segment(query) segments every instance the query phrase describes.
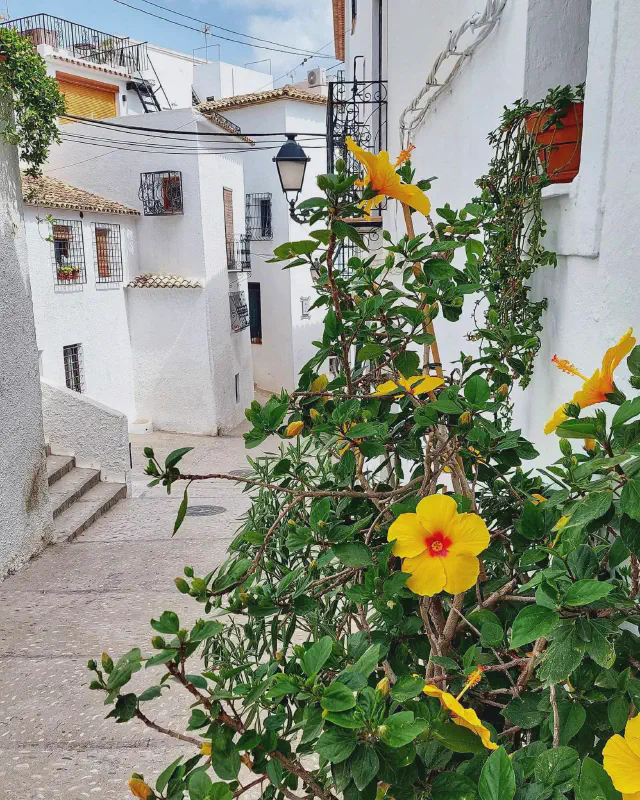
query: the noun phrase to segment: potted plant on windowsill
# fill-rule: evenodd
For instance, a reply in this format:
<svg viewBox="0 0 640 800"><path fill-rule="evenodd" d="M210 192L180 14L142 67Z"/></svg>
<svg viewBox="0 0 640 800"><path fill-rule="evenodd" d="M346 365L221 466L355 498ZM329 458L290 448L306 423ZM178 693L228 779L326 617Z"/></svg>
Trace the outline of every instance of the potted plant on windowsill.
<svg viewBox="0 0 640 800"><path fill-rule="evenodd" d="M574 89L568 86L551 90L543 102L541 109L530 114L527 118L526 124L527 130L539 146L538 155L552 183L570 183L575 179L580 167L583 118L584 84Z"/></svg>
<svg viewBox="0 0 640 800"><path fill-rule="evenodd" d="M77 280L79 276L79 268L69 265L62 265L57 267L57 277L59 281L69 282Z"/></svg>

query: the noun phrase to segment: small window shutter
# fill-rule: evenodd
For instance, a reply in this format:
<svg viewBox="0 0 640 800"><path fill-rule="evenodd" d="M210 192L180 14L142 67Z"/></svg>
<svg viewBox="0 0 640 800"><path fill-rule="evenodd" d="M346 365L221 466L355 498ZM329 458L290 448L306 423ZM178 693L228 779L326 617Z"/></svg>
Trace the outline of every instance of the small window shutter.
<svg viewBox="0 0 640 800"><path fill-rule="evenodd" d="M54 240L59 241L72 241L72 231L70 226L55 224L53 227L53 236Z"/></svg>
<svg viewBox="0 0 640 800"><path fill-rule="evenodd" d="M110 273L109 257L108 252L108 229L95 227L95 237L97 264L99 277L109 277Z"/></svg>
<svg viewBox="0 0 640 800"><path fill-rule="evenodd" d="M178 176L162 177L162 188L164 209L170 211L175 210L178 205L177 199L178 200L180 193L180 177Z"/></svg>
<svg viewBox="0 0 640 800"><path fill-rule="evenodd" d="M262 344L262 338L261 301L260 283L256 282L248 282L249 306L250 332L251 343L255 344Z"/></svg>
<svg viewBox="0 0 640 800"><path fill-rule="evenodd" d="M227 242L232 241L234 237L234 226L233 203L233 193L231 189L223 188L224 223L225 231L225 238Z"/></svg>

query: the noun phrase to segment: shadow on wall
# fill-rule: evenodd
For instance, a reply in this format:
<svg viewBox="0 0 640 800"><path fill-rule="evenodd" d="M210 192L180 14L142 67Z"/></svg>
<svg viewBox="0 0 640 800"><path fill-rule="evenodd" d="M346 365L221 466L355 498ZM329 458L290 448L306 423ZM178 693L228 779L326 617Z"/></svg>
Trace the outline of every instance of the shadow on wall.
<svg viewBox="0 0 640 800"><path fill-rule="evenodd" d="M0 299L0 319L2 323L2 344L0 351L0 476L0 579L21 565L45 545L50 534L51 518L46 471L37 350L28 269L22 206L21 187L16 148L0 141ZM7 110L5 105L0 114Z"/></svg>

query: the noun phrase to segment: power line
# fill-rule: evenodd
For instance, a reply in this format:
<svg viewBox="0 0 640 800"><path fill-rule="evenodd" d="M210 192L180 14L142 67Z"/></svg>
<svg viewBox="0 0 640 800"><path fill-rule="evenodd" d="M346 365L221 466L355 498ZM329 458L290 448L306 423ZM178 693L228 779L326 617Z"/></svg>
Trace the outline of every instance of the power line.
<svg viewBox="0 0 640 800"><path fill-rule="evenodd" d="M112 1L139 12L175 25L201 34L205 31L186 24L154 13L130 4L121 0L114 0ZM279 52L291 55L305 55L305 51L298 51L290 49L286 50L281 48L271 47L264 45L259 45L215 34L209 33L212 37L254 48ZM321 58L332 58L328 55L320 55Z"/></svg>
<svg viewBox="0 0 640 800"><path fill-rule="evenodd" d="M296 72L294 71L305 64L308 61L315 56L326 58L331 58L331 56L320 55L321 51L334 42L331 40L320 48L319 50L303 59L303 61L296 65L296 66L289 70L279 77L275 79L273 79L268 83L263 85L258 91L269 85L269 83L274 84L291 73Z"/></svg>
<svg viewBox="0 0 640 800"><path fill-rule="evenodd" d="M211 28L215 28L233 34L243 36L243 37L289 49L292 47L282 43L253 36L231 29L226 28L183 13L179 12L156 3L151 0L141 0L142 2L173 14L179 16L198 22ZM292 54L303 54L304 50L301 48L293 48ZM313 51L308 51L307 55L314 55Z"/></svg>

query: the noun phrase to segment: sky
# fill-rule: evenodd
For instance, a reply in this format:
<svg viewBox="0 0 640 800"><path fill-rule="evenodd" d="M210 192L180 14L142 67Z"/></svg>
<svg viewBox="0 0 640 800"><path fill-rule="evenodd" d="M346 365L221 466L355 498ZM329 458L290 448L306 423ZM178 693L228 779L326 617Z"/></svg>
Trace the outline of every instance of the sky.
<svg viewBox="0 0 640 800"><path fill-rule="evenodd" d="M207 38L209 60L217 60L219 51L221 60L240 65L263 59L271 60L251 66L261 71L271 72L278 86L291 80L289 73L293 71L295 81L304 80L308 69L319 66L326 69L335 66L331 9L331 0L152 0L157 4L223 27L302 50L322 53L330 58L312 57L307 63L301 64L305 56L266 50L225 41L215 37L215 33L244 41L243 37L213 29ZM0 12L14 18L40 13L47 13L109 33L149 42L190 54L197 48L203 48L205 38L203 33L171 24L117 3L113 0L0 0ZM139 0L125 0L129 4L201 30L203 26L197 22L177 16ZM198 49L194 55L202 57L206 50Z"/></svg>

